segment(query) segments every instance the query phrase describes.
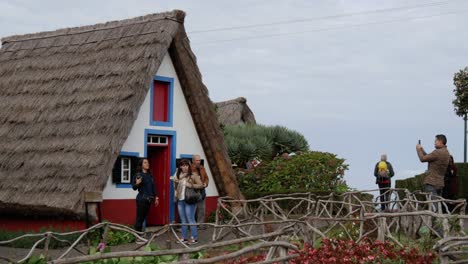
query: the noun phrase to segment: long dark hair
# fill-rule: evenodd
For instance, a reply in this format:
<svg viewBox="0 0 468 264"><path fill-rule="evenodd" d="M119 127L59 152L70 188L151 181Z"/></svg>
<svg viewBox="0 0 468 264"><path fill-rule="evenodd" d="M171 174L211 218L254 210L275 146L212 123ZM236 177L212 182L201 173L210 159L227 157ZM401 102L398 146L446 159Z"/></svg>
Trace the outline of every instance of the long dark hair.
<svg viewBox="0 0 468 264"><path fill-rule="evenodd" d="M140 160L139 158L138 164L136 170L137 173L144 173L143 171L143 167L142 167L144 160L147 160L149 164L149 160L146 158L141 158ZM147 173L150 174L151 174L151 171L148 167Z"/></svg>
<svg viewBox="0 0 468 264"><path fill-rule="evenodd" d="M178 166L176 175L177 179L179 179L179 175L182 173L182 169L180 168L184 165L187 165L188 167L188 171L187 176L191 176L192 174L192 170L191 165L188 159L182 159L179 164Z"/></svg>

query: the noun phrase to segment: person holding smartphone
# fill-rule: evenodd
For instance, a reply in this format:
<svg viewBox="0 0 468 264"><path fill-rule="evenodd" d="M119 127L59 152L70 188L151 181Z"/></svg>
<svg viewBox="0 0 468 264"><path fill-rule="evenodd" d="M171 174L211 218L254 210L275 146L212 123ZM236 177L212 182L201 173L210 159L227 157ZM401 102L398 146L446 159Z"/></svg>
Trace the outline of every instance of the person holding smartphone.
<svg viewBox="0 0 468 264"><path fill-rule="evenodd" d="M150 170L150 165L148 159L144 158L139 161L137 168L137 172L132 179L132 186L133 190L139 190L136 199L136 213L135 230L142 232L143 223L148 215L151 204L158 206L159 200L155 186L154 180Z"/></svg>
<svg viewBox="0 0 468 264"><path fill-rule="evenodd" d="M416 147L417 153L419 158L421 162L428 162L428 169L425 177L423 182L424 186L424 191L431 194L440 196L442 190L444 186L444 179L446 172L450 159L450 154L446 146L447 140L446 136L441 134L442 135L436 135L434 144L435 150L427 155L423 148L419 143Z"/></svg>

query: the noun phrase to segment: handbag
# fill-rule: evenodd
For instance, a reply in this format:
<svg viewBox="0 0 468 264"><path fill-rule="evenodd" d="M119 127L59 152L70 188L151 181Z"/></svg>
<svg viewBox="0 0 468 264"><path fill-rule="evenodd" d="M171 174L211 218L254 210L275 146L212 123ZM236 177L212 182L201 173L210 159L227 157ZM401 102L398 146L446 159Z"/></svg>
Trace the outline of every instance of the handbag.
<svg viewBox="0 0 468 264"><path fill-rule="evenodd" d="M197 189L191 188L186 187L185 192L185 203L190 204L195 204L199 202L202 198L200 193Z"/></svg>

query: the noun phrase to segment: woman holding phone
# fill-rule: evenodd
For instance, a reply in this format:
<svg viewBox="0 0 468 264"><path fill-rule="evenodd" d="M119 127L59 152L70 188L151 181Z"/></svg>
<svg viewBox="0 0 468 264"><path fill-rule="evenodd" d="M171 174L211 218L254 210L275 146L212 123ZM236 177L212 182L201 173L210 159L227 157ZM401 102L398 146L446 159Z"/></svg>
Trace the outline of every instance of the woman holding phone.
<svg viewBox="0 0 468 264"><path fill-rule="evenodd" d="M144 158L139 161L137 168L137 172L132 179L132 186L133 190L139 190L136 199L136 213L135 230L142 232L142 226L148 214L151 205L154 201L156 207L159 203L159 198L158 198L154 182L153 176L151 175L150 166L148 159Z"/></svg>

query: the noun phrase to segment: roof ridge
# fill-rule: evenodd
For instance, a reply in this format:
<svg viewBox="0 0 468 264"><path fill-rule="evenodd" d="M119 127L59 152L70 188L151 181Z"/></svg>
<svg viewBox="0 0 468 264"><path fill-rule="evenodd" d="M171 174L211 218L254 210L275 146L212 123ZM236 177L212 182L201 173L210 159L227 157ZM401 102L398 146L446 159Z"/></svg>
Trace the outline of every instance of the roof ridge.
<svg viewBox="0 0 468 264"><path fill-rule="evenodd" d="M219 102L217 102L214 104L221 105L236 104L238 103L245 104L247 103L247 99L244 97L239 97L237 98L228 100Z"/></svg>
<svg viewBox="0 0 468 264"><path fill-rule="evenodd" d="M51 31L47 31L29 34L8 36L1 39L2 45L13 42L19 42L31 40L35 40L63 36L78 34L82 34L97 31L113 29L121 27L138 24L146 23L159 20L171 20L183 24L185 16L185 12L181 10L174 10L169 12L157 13L121 20L118 20L90 25L68 28L64 28L56 30Z"/></svg>

